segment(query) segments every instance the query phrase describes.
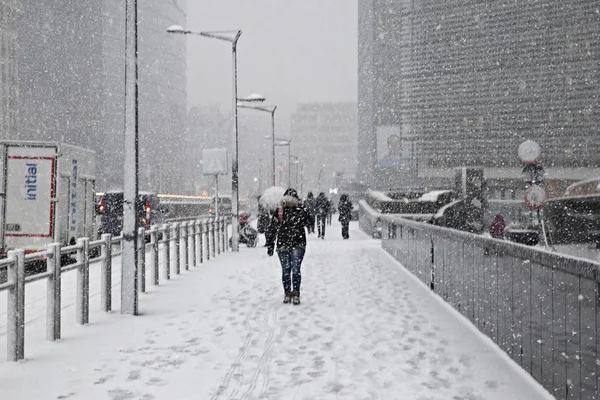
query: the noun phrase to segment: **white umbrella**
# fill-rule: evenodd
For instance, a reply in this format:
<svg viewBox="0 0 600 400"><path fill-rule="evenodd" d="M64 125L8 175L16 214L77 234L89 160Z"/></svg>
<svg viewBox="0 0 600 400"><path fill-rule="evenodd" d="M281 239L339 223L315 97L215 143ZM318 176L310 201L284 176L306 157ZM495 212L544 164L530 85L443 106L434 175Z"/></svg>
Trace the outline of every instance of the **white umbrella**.
<svg viewBox="0 0 600 400"><path fill-rule="evenodd" d="M260 205L267 210L270 211L277 209L280 205L281 200L285 193L285 189L277 186L272 186L274 187L270 187L264 191L259 201Z"/></svg>

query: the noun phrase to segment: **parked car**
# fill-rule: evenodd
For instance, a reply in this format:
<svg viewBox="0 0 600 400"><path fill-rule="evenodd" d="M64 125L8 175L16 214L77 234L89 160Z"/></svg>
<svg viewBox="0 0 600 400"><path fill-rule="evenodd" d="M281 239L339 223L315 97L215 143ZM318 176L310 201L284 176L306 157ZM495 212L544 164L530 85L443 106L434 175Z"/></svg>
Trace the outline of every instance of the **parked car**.
<svg viewBox="0 0 600 400"><path fill-rule="evenodd" d="M109 233L112 235L120 235L123 229L124 210L123 205L124 199L124 195L123 191L112 191L102 194L97 208L98 213L101 217L100 226L98 232L99 235ZM137 200L139 225L147 230L153 225L159 225L164 223L164 214L157 195L150 192L140 192Z"/></svg>
<svg viewBox="0 0 600 400"><path fill-rule="evenodd" d="M218 201L219 211L219 216L232 215L232 200L231 196L219 195ZM211 204L208 212L210 216L211 215L215 215L216 205L216 197L212 197Z"/></svg>

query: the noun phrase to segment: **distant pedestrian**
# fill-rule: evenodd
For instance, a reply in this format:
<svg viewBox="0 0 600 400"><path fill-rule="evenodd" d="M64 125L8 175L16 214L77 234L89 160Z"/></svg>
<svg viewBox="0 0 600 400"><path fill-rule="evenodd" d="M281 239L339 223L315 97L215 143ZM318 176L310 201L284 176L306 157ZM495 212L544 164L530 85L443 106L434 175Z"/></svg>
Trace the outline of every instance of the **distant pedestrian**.
<svg viewBox="0 0 600 400"><path fill-rule="evenodd" d="M338 205L339 219L342 225L342 236L344 240L349 239L349 223L351 219L351 214L353 206L347 194L342 194Z"/></svg>
<svg viewBox="0 0 600 400"><path fill-rule="evenodd" d="M316 212L318 235L319 238L324 239L325 235L325 230L326 220L329 213L330 203L326 196L324 192L321 192L316 200Z"/></svg>
<svg viewBox="0 0 600 400"><path fill-rule="evenodd" d="M504 237L505 223L503 216L499 214L497 214L491 224L490 229L490 235L494 238L499 239L503 239Z"/></svg>
<svg viewBox="0 0 600 400"><path fill-rule="evenodd" d="M336 210L335 209L334 205L333 200L329 200L329 210L327 220L328 225L332 225L332 217Z"/></svg>
<svg viewBox="0 0 600 400"><path fill-rule="evenodd" d="M281 206L277 211L272 223L269 226L268 245L268 255L273 256L276 243L282 270L282 282L284 290L284 298L283 303L292 303L296 305L300 304L301 266L304 256L306 248L306 236L305 227L307 227L309 215L298 196L296 190L291 188L286 190L284 196L281 201Z"/></svg>
<svg viewBox="0 0 600 400"><path fill-rule="evenodd" d="M316 205L316 200L315 200L312 192L309 192L305 201L304 206L308 213L308 219L309 217L308 226L308 233L310 234L315 232Z"/></svg>

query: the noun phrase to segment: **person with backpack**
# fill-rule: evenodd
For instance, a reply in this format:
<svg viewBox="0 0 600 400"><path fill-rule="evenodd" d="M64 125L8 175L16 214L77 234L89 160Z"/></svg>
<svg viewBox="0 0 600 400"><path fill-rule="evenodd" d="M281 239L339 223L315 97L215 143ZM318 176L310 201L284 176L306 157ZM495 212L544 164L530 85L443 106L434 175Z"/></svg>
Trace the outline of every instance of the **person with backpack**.
<svg viewBox="0 0 600 400"><path fill-rule="evenodd" d="M318 235L319 238L324 239L325 235L325 228L326 222L329 212L330 207L330 203L326 196L324 192L321 192L317 198L315 206L316 210L316 214Z"/></svg>
<svg viewBox="0 0 600 400"><path fill-rule="evenodd" d="M353 206L347 194L342 194L338 205L339 219L342 225L342 236L344 240L349 239L349 223L351 219L351 214Z"/></svg>
<svg viewBox="0 0 600 400"><path fill-rule="evenodd" d="M274 254L275 244L277 247L277 252L282 268L282 281L284 292L284 304L291 303L295 305L300 305L301 265L305 254L306 246L306 233L305 228L309 223L309 214L303 205L295 189L287 189L282 199L280 208L276 211L273 219L269 227L268 243L267 244L269 257Z"/></svg>
<svg viewBox="0 0 600 400"><path fill-rule="evenodd" d="M307 211L309 216L308 229L308 233L310 234L315 232L316 201L315 200L312 192L308 192L307 198L304 203L304 206Z"/></svg>

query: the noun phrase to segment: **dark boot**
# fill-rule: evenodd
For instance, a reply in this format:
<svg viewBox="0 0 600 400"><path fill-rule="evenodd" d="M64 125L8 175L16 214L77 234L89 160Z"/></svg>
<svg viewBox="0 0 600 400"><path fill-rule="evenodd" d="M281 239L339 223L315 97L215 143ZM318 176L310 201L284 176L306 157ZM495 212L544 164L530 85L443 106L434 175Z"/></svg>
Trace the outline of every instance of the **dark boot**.
<svg viewBox="0 0 600 400"><path fill-rule="evenodd" d="M289 304L292 300L292 293L294 292L285 292L284 297L283 303L285 304Z"/></svg>
<svg viewBox="0 0 600 400"><path fill-rule="evenodd" d="M296 292L292 292L291 296L292 304L295 305L299 305L300 303L300 295L298 291L294 291Z"/></svg>

